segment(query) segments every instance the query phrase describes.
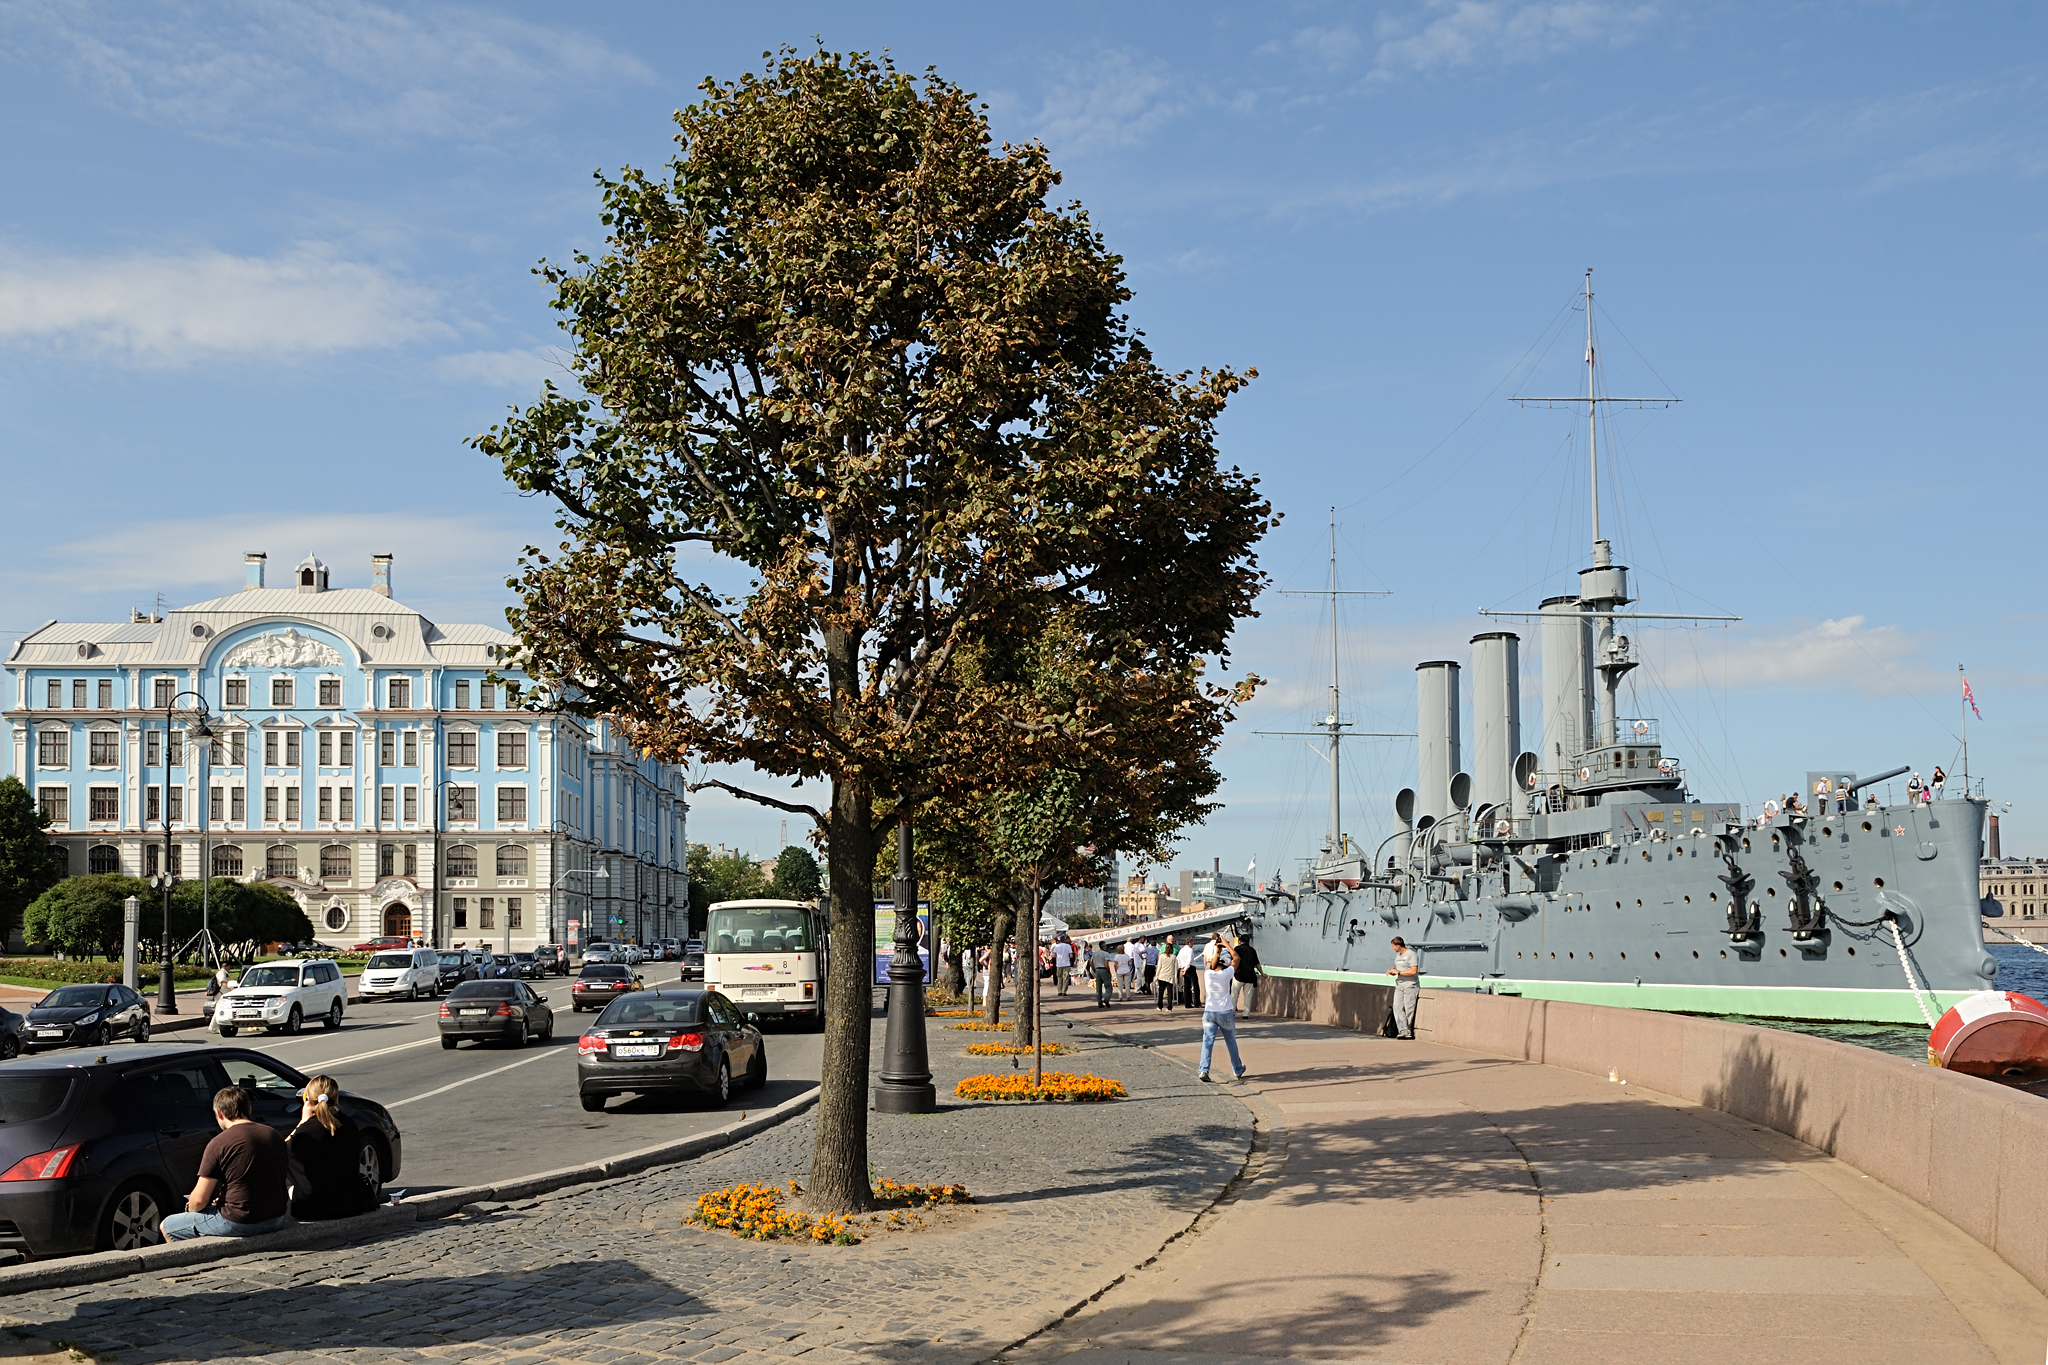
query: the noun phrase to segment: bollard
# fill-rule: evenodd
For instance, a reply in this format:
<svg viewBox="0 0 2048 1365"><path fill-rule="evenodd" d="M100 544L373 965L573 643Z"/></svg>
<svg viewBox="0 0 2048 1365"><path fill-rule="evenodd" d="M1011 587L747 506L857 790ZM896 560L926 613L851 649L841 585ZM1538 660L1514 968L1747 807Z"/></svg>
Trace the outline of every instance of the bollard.
<svg viewBox="0 0 2048 1365"><path fill-rule="evenodd" d="M131 895L123 900L124 920L122 962L122 982L131 990L139 990L138 942L141 905L139 898Z"/></svg>

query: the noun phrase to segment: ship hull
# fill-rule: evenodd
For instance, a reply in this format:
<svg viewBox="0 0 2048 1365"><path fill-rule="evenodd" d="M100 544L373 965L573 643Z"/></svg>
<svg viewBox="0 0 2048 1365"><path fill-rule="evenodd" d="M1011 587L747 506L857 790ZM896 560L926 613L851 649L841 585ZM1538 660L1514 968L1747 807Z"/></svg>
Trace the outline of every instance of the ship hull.
<svg viewBox="0 0 2048 1365"><path fill-rule="evenodd" d="M1657 1010L1792 1019L1924 1024L1963 997L1991 986L1999 964L1984 948L1977 878L1983 803L1955 800L1746 828L1726 838L1647 838L1578 849L1545 863L1538 878L1507 871L1384 888L1304 890L1295 898L1268 898L1251 916L1264 969L1276 976L1385 985L1396 934L1422 953L1424 986ZM1818 883L1829 913L1825 930L1802 941L1789 929L1788 849L1797 849ZM1735 937L1728 931L1724 850L1750 880L1761 923L1755 932Z"/></svg>

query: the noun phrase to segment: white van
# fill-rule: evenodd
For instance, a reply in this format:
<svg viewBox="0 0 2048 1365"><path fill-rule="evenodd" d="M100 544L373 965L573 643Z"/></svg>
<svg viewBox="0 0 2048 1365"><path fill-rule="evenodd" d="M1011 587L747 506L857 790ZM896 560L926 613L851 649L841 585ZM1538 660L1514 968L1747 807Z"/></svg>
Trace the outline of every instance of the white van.
<svg viewBox="0 0 2048 1365"><path fill-rule="evenodd" d="M424 948L384 950L371 955L362 972L357 987L358 1000L404 997L409 1000L438 997L441 993L440 956L436 950Z"/></svg>

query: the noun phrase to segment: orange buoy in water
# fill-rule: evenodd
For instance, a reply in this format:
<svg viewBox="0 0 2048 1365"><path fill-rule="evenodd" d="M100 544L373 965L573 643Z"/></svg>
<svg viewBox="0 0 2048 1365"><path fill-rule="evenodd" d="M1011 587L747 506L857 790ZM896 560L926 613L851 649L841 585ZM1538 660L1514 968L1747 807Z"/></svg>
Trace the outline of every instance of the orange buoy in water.
<svg viewBox="0 0 2048 1365"><path fill-rule="evenodd" d="M1942 1015L1929 1038L1928 1057L1931 1065L2014 1085L2030 1085L2048 1078L2048 1006L2018 992L1985 991L1967 997Z"/></svg>

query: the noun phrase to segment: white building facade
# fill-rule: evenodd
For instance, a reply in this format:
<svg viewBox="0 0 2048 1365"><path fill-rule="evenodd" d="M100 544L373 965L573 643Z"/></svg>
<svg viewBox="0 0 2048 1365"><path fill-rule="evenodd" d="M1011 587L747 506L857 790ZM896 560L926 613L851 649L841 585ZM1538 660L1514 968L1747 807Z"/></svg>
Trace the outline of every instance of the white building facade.
<svg viewBox="0 0 2048 1365"><path fill-rule="evenodd" d="M688 933L683 771L639 756L609 724L527 707L522 676L499 667L515 639L494 626L436 624L391 597L391 556L374 557L369 588L329 588L327 567L309 555L284 588L266 585L267 556L248 554L242 592L125 623L46 623L9 652L0 714L7 736L0 774L19 776L47 815L70 872L197 877L209 862L215 875L276 883L300 900L322 941L348 946L384 936L515 950L606 936L648 941ZM187 743L188 723L166 712L190 704L203 697L216 738L207 746Z"/></svg>

